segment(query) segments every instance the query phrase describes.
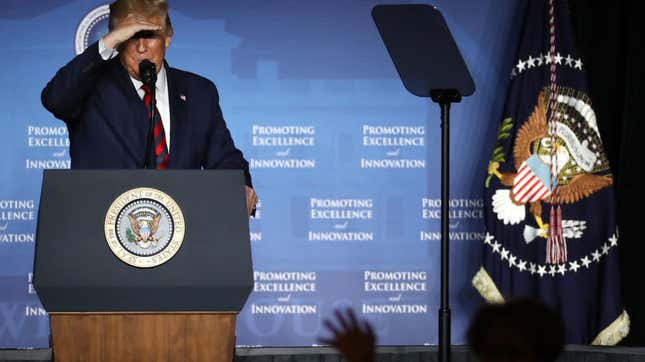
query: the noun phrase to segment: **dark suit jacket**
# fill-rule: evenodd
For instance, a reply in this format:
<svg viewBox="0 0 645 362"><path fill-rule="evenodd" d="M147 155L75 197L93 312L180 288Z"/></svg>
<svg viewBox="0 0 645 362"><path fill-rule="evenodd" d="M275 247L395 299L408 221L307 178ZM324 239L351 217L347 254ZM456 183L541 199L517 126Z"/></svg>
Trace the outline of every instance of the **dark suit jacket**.
<svg viewBox="0 0 645 362"><path fill-rule="evenodd" d="M44 89L41 96L43 105L58 118L66 122L69 131L71 164L71 169L124 169L139 168L143 166L148 125L147 110L136 92L127 72L117 58L105 61L98 53L98 42L93 44L60 69ZM215 86L210 80L191 73L172 68L165 64L167 73L169 104L171 119L168 169L244 169L247 186L252 186L247 162L240 151L236 148L225 123L219 105L219 96Z"/></svg>

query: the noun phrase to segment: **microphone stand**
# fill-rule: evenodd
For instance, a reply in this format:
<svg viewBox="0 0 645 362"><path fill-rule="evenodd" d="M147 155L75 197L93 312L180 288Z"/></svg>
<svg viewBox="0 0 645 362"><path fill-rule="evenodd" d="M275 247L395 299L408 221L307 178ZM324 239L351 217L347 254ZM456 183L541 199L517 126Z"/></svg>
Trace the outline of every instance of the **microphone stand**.
<svg viewBox="0 0 645 362"><path fill-rule="evenodd" d="M156 105L156 98L155 85L153 82L152 86L149 84L147 84L150 90L151 100L148 109L148 114L149 122L147 139L146 143L146 147L144 164L144 168L146 169L155 168L151 166L152 161L151 159L152 153L152 148L154 144L154 130L153 132L154 124L154 112Z"/></svg>
<svg viewBox="0 0 645 362"><path fill-rule="evenodd" d="M151 97L148 110L149 125L145 151L144 168L147 169L156 168L151 164L153 163L152 156L152 149L154 146L154 118L156 106L156 79L157 77L155 64L146 59L139 63L139 74L143 83L148 86L149 92Z"/></svg>

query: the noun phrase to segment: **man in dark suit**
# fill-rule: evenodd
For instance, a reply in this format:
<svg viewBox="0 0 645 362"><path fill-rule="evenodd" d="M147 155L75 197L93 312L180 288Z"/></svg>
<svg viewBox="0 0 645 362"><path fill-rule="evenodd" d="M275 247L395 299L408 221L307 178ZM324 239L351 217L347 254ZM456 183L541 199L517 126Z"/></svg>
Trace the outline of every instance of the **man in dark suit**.
<svg viewBox="0 0 645 362"><path fill-rule="evenodd" d="M253 189L247 161L235 146L221 113L218 93L214 84L209 80L194 74L169 67L164 59L166 48L170 45L173 33L166 0L118 0L110 5L109 32L59 70L42 92L42 104L56 117L66 122L69 131L71 164L72 169L123 169L143 167L149 126L148 107L152 93L150 88L143 85L139 72L139 64L146 59L154 64L157 72L156 91L156 107L153 127L155 140L149 158L156 169L243 169L245 174L247 205L250 214L258 200Z"/></svg>

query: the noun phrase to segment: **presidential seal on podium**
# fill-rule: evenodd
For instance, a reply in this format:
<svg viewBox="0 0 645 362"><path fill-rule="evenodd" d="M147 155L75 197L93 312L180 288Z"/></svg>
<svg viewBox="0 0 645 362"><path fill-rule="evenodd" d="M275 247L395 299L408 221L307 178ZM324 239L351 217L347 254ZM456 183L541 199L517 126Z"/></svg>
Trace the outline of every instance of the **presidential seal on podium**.
<svg viewBox="0 0 645 362"><path fill-rule="evenodd" d="M135 267L146 268L158 266L170 260L177 252L182 245L185 229L184 217L180 207L175 200L165 193L159 190L151 188L137 188L125 192L115 199L107 211L104 227L106 240L111 250L120 260Z"/></svg>

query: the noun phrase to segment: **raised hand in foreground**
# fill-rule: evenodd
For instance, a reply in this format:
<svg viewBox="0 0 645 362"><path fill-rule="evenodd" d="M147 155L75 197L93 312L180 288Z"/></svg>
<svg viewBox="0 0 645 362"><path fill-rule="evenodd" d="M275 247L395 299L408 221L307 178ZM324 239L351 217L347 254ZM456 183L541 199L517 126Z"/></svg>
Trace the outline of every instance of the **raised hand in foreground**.
<svg viewBox="0 0 645 362"><path fill-rule="evenodd" d="M352 309L348 309L343 313L340 309L334 312L337 321L341 328L339 328L327 318L324 322L325 327L332 333L332 337L328 338L319 338L320 342L333 346L346 358L348 362L373 362L375 359L376 337L370 324L366 321L359 321Z"/></svg>

